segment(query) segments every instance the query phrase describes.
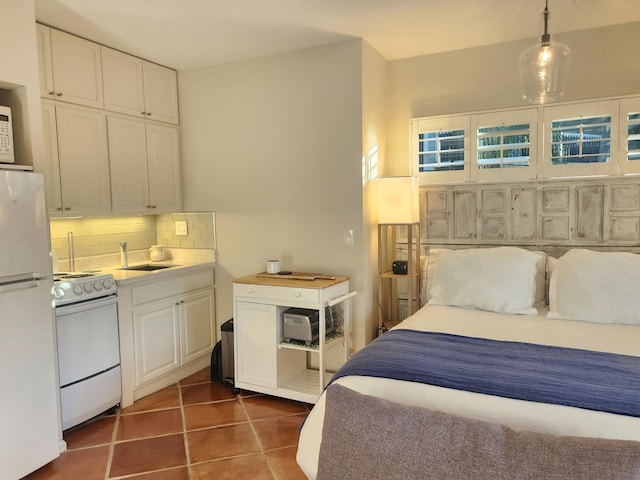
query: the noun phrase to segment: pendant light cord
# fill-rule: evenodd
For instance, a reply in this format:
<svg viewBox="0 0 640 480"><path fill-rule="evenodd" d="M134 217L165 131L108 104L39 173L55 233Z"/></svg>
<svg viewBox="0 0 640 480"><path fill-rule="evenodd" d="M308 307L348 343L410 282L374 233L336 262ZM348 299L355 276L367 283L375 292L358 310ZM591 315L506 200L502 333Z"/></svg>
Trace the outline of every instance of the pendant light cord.
<svg viewBox="0 0 640 480"><path fill-rule="evenodd" d="M545 0L544 21L544 34L542 35L541 42L543 46L548 46L550 42L550 35L548 32L548 21L549 15L548 4L548 0Z"/></svg>

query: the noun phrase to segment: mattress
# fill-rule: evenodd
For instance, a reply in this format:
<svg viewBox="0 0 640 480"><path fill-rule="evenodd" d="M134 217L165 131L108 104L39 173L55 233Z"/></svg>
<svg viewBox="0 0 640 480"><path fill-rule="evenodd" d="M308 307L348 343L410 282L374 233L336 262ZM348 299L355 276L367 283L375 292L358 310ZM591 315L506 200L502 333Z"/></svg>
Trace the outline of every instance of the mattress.
<svg viewBox="0 0 640 480"><path fill-rule="evenodd" d="M553 434L640 441L640 418L593 411L574 407L531 402L390 379L358 376L342 377L335 382L359 392L407 405L418 406L508 426L514 429ZM502 314L447 306L427 305L394 328L449 333L472 337L514 341L640 356L640 326L593 323L546 318L544 309L536 316ZM298 463L308 478L315 479L322 436L325 399L323 394L310 413L301 431L297 455Z"/></svg>

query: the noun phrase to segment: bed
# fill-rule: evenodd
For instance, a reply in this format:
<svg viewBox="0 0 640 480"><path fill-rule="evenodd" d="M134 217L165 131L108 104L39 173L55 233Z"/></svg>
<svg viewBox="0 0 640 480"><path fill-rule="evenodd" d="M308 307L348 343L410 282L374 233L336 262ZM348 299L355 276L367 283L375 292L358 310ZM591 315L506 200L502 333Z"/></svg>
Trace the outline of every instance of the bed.
<svg viewBox="0 0 640 480"><path fill-rule="evenodd" d="M496 465L487 465L486 446L497 439L503 447L505 437L515 441L509 460L522 472L522 465L529 462L532 469L546 467L542 478L640 478L640 295L640 256L624 252L599 252L574 248L558 259L514 247L460 250L432 249L427 260L423 284L426 306L355 355L335 376L301 427L297 461L308 478L392 478L385 468L399 471L397 458L403 466L417 458L423 460L416 468L424 468L424 461L443 465L446 472L414 477L404 472L393 478L540 478L540 471L529 476L491 470ZM414 338L428 337L428 341L473 342L468 362L471 380L441 381L440 372L426 380L412 377L406 370L430 370L432 366L413 367L413 361L398 360L405 368L394 378L378 377L376 370L387 371L382 362L367 370L351 369L353 365L371 363L367 351L379 349L386 334L391 350L382 351L391 365ZM509 375L492 374L487 382L507 376L507 380L487 388L476 385L475 377L486 357L473 355L483 349L500 361L495 345L534 349L540 364L530 369L526 355L516 363L521 370L555 370L558 365L571 367L530 399L526 387L515 393L504 390L511 384L545 385L545 378L513 380L509 361L502 366ZM361 454L358 475L334 474L353 456L349 450ZM447 425L436 442L429 444L424 432L429 423ZM588 394L598 388L571 383L587 373L585 382L605 383L600 396ZM447 344L443 349L451 362L466 348L457 343ZM475 475L460 477L452 468L474 468ZM565 476L553 476L551 465L555 462ZM604 379L589 378L601 365ZM570 398L574 391L587 392L580 401ZM607 369L623 372L618 382ZM475 466L464 466L463 459L472 458ZM400 424L407 418L413 419L409 426ZM564 390L558 381L573 385ZM434 450L441 457L427 458ZM587 355L569 361L574 354ZM579 467L589 473L577 474ZM575 452L568 459L565 451Z"/></svg>

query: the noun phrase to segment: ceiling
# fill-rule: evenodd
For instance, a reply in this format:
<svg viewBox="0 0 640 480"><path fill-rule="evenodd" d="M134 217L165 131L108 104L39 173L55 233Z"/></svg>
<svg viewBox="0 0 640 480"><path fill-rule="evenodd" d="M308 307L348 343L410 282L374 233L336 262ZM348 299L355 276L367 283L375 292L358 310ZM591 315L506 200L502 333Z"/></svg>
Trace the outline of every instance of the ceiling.
<svg viewBox="0 0 640 480"><path fill-rule="evenodd" d="M335 42L351 38L363 38L386 59L390 60L536 37L542 33L542 14L545 0L35 0L36 18L40 22L176 69L193 68ZM550 30L552 34L636 21L640 21L640 8L637 0L551 0L549 7L551 13Z"/></svg>

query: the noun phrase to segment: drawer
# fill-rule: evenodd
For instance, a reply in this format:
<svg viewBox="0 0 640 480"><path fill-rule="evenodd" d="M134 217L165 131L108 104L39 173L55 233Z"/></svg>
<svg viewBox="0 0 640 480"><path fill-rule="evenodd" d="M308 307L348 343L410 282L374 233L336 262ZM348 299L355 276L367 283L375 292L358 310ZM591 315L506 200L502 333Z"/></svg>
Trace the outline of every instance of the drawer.
<svg viewBox="0 0 640 480"><path fill-rule="evenodd" d="M254 301L263 300L286 304L290 302L318 303L320 298L319 289L307 288L287 287L269 286L250 284L244 284L236 283L233 288L234 296L246 299L254 299Z"/></svg>
<svg viewBox="0 0 640 480"><path fill-rule="evenodd" d="M174 296L182 295L187 292L209 287L213 287L214 282L213 269L211 269L168 278L134 286L132 289L132 305L137 306L152 301L163 299Z"/></svg>

